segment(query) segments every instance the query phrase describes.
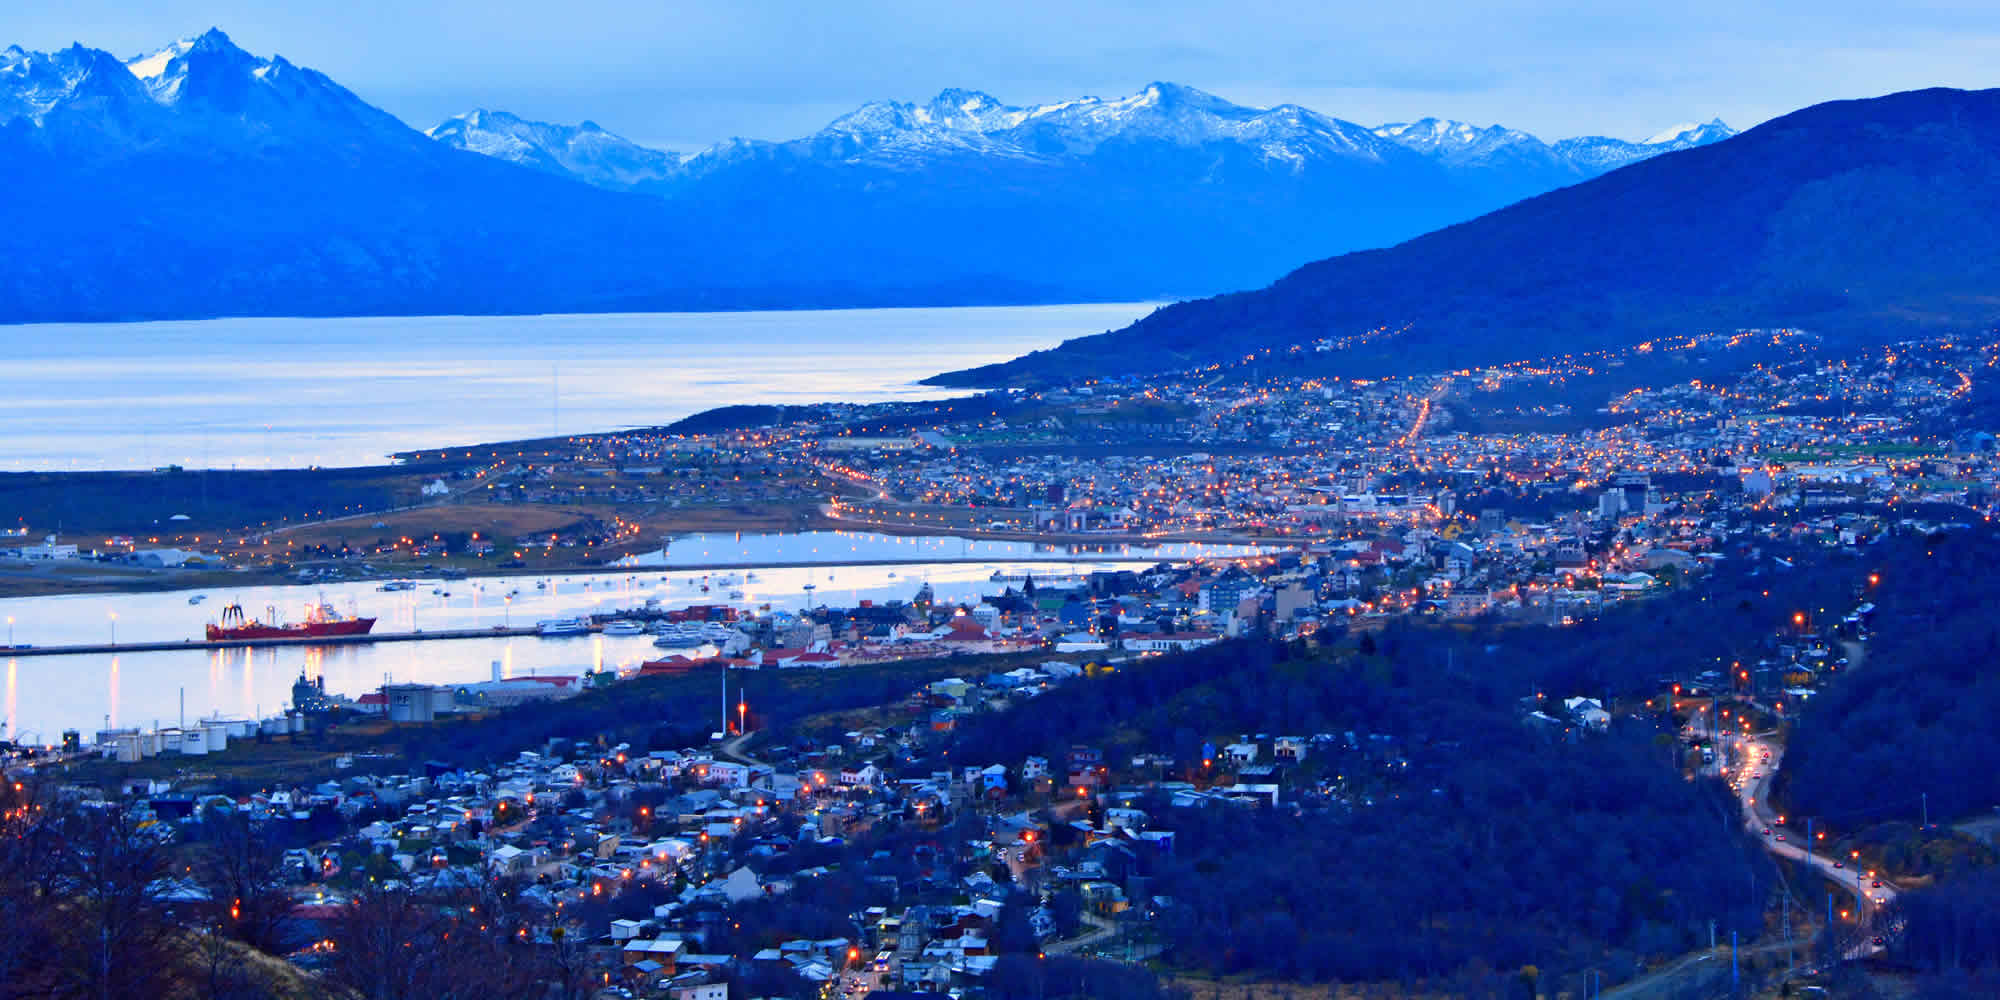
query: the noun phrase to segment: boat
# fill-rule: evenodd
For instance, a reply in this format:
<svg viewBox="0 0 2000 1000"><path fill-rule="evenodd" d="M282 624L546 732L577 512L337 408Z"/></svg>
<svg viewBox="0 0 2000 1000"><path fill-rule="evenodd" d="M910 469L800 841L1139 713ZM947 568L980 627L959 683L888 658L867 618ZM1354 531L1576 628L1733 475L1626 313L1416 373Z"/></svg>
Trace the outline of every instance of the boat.
<svg viewBox="0 0 2000 1000"><path fill-rule="evenodd" d="M537 624L538 634L545 637L569 636L587 634L591 629L589 621L582 618L545 619Z"/></svg>
<svg viewBox="0 0 2000 1000"><path fill-rule="evenodd" d="M744 581L750 583L754 583L759 581L757 574L753 572L749 572L745 574Z"/></svg>
<svg viewBox="0 0 2000 1000"><path fill-rule="evenodd" d="M207 624L205 632L207 641L254 639L281 639L363 635L368 634L378 619L371 617L345 616L335 611L331 605L322 603L309 607L306 621L296 624L278 623L275 607L266 607L270 622L247 618L241 605L232 603L224 608L219 622Z"/></svg>
<svg viewBox="0 0 2000 1000"><path fill-rule="evenodd" d="M376 590L383 592L389 592L410 591L415 589L417 585L413 580L395 580L381 584Z"/></svg>
<svg viewBox="0 0 2000 1000"><path fill-rule="evenodd" d="M206 599L206 595L200 594L189 596L188 600L188 604L193 605L197 605L201 603Z"/></svg>
<svg viewBox="0 0 2000 1000"><path fill-rule="evenodd" d="M645 626L640 622L627 619L621 619L609 622L602 629L603 634L609 636L627 636L644 634Z"/></svg>
<svg viewBox="0 0 2000 1000"><path fill-rule="evenodd" d="M745 598L745 592L739 589L740 590L732 590L728 595L731 600L741 600Z"/></svg>

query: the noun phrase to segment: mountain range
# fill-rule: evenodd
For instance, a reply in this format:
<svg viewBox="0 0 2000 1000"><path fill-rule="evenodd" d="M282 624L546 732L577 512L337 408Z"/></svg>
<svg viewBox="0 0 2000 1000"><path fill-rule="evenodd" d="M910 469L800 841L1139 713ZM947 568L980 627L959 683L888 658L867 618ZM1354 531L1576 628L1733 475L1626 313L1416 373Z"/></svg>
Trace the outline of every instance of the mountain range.
<svg viewBox="0 0 2000 1000"><path fill-rule="evenodd" d="M1086 161L1108 143L1155 142L1186 149L1226 143L1252 150L1276 170L1298 174L1328 160L1398 161L1397 146L1462 172L1491 174L1493 184L1539 189L1570 183L1655 155L1722 140L1736 133L1720 121L1675 126L1641 143L1589 135L1548 144L1524 131L1430 118L1369 128L1294 105L1263 109L1238 105L1190 87L1154 82L1132 97L1114 100L1089 97L1047 105L1012 107L983 92L950 89L925 104L872 101L808 137L781 143L734 139L694 154L653 150L606 131L589 120L575 127L526 120L505 112L477 110L448 119L426 133L454 147L567 176L608 189L668 192L749 159L783 159L900 171L934 170L969 158L1058 166Z"/></svg>
<svg viewBox="0 0 2000 1000"><path fill-rule="evenodd" d="M1933 89L1817 105L1777 118L1726 141L1661 155L1389 248L1348 253L1305 265L1266 288L1166 306L1124 330L1077 340L1006 364L940 376L938 384L994 385L1181 369L1310 346L1314 361L1350 374L1449 369L1638 343L1655 335L1798 326L1834 338L1891 338L1920 332L1985 331L2000 325L2000 91Z"/></svg>
<svg viewBox="0 0 2000 1000"><path fill-rule="evenodd" d="M590 123L562 128L481 111L419 133L314 70L247 53L216 29L133 60L77 45L54 53L0 51L0 184L24 193L0 234L0 322L260 315L531 312L1045 302L1173 297L1261 285L1306 259L1407 238L1657 152L1712 142L1728 133L1720 123L1673 131L1650 144L1591 139L1545 144L1521 133L1428 121L1370 129L1294 106L1249 109L1186 87L1158 83L1129 98L1015 108L973 91L948 91L927 104L871 103L793 142L731 141L689 156L642 148Z"/></svg>

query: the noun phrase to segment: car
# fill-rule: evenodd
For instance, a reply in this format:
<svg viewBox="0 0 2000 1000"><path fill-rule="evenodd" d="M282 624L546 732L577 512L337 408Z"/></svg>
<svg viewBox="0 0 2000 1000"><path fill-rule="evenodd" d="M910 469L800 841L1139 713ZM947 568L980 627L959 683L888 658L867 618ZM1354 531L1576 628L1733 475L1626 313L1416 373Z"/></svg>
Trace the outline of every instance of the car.
<svg viewBox="0 0 2000 1000"><path fill-rule="evenodd" d="M1768 827L1764 827L1762 830L1762 835L1767 836L1772 836L1772 830Z"/></svg>
<svg viewBox="0 0 2000 1000"><path fill-rule="evenodd" d="M1775 838L1777 841L1782 842L1786 840L1785 836L1781 834Z"/></svg>
<svg viewBox="0 0 2000 1000"><path fill-rule="evenodd" d="M1833 864L1834 869L1844 869L1844 863L1836 860Z"/></svg>
<svg viewBox="0 0 2000 1000"><path fill-rule="evenodd" d="M1875 880L1871 882L1871 888L1882 888L1883 884L1880 880Z"/></svg>
<svg viewBox="0 0 2000 1000"><path fill-rule="evenodd" d="M1877 935L1870 940L1872 944L1878 947L1886 947L1886 939L1882 936Z"/></svg>

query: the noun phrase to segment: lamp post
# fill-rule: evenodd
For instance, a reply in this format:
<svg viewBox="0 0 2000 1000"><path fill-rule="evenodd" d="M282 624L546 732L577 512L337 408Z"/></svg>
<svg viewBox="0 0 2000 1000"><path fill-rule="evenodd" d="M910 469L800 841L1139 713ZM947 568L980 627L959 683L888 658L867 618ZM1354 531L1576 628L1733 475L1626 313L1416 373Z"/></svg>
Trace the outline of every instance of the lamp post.
<svg viewBox="0 0 2000 1000"><path fill-rule="evenodd" d="M108 613L110 629L110 644L114 646L117 644L116 639L116 628L117 614L114 610Z"/></svg>

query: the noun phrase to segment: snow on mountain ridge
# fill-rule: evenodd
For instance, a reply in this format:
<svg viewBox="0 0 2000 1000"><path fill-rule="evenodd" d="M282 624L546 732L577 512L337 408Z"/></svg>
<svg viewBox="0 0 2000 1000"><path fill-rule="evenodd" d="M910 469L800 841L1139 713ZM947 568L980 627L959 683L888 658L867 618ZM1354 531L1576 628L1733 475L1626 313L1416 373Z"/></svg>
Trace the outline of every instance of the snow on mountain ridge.
<svg viewBox="0 0 2000 1000"><path fill-rule="evenodd" d="M682 156L638 145L587 120L574 127L527 120L509 113L477 109L446 120L425 133L430 138L468 151L558 174L572 174L597 186L624 189L674 176L682 163Z"/></svg>

